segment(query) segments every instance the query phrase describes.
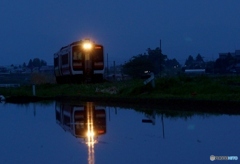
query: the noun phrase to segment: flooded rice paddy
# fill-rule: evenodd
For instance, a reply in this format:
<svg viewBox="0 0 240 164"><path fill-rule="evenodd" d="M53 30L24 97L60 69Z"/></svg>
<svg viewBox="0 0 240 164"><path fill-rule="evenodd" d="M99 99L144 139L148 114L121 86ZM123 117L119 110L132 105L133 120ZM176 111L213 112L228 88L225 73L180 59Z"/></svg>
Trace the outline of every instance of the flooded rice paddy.
<svg viewBox="0 0 240 164"><path fill-rule="evenodd" d="M97 105L93 102L76 103L64 102L54 102L42 103L18 104L8 104L0 103L0 127L1 131L0 142L0 163L36 163L81 164L127 164L133 163L144 164L175 163L206 163L211 162L210 155L212 160L226 160L226 158L236 160L240 157L240 115L230 115L195 113L177 113L165 111L161 111L161 107L156 110L147 109L145 110L136 110L133 108L126 108L115 106L106 106Z"/></svg>

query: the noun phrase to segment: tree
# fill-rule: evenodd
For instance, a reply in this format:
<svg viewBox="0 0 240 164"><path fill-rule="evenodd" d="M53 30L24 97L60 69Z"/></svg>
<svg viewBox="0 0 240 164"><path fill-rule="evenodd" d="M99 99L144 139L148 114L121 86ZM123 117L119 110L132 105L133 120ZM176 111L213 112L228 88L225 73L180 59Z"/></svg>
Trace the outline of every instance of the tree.
<svg viewBox="0 0 240 164"><path fill-rule="evenodd" d="M190 54L188 58L185 62L185 68L190 69L201 69L205 68L205 63L202 56L199 54L197 55L195 61L194 59Z"/></svg>
<svg viewBox="0 0 240 164"><path fill-rule="evenodd" d="M199 53L196 57L196 62L201 63L199 62L204 62L203 58Z"/></svg>
<svg viewBox="0 0 240 164"><path fill-rule="evenodd" d="M194 68L197 69L201 69L205 68L205 63L202 56L199 54L196 56L195 64Z"/></svg>
<svg viewBox="0 0 240 164"><path fill-rule="evenodd" d="M154 69L153 73L154 72L156 74L161 73L163 71L164 67L165 60L167 59L167 56L162 54L161 50L159 50L161 49L157 47L155 50L153 50L149 48L147 50L149 58L149 59L153 65Z"/></svg>
<svg viewBox="0 0 240 164"><path fill-rule="evenodd" d="M227 73L228 71L228 67L229 69L232 65L232 67L237 63L237 59L234 58L231 54L232 53L228 53L226 57L227 58L218 58L215 63L214 68L216 73Z"/></svg>
<svg viewBox="0 0 240 164"><path fill-rule="evenodd" d="M206 68L205 66L206 70L205 68L206 71L204 72L209 73L214 73L215 72L214 67L215 62L213 61L210 61L206 62Z"/></svg>
<svg viewBox="0 0 240 164"><path fill-rule="evenodd" d="M34 60L30 59L27 67L31 69L35 67L37 67L46 66L47 64L47 62L43 60L41 60L38 58L37 58L32 59Z"/></svg>
<svg viewBox="0 0 240 164"><path fill-rule="evenodd" d="M144 71L153 71L154 69L152 64L148 57L148 55L144 54L140 54L137 56L133 56L130 60L130 61L124 64L122 69L123 73L127 74L135 78L141 76L141 73L142 75Z"/></svg>
<svg viewBox="0 0 240 164"><path fill-rule="evenodd" d="M162 54L160 49L158 48L157 48L153 50L149 48L147 50L147 55L146 53L138 55L139 56L133 56L130 61L124 64L122 69L123 73L127 74L133 77L136 77L140 75L145 71L150 71L156 74L157 74L164 70L163 69L164 67L165 61L167 58L167 56Z"/></svg>
<svg viewBox="0 0 240 164"><path fill-rule="evenodd" d="M165 67L168 68L173 68L180 67L180 65L178 61L174 58L175 59L167 59L165 63Z"/></svg>
<svg viewBox="0 0 240 164"><path fill-rule="evenodd" d="M26 68L27 66L25 62L23 64L23 68Z"/></svg>
<svg viewBox="0 0 240 164"><path fill-rule="evenodd" d="M178 61L174 58L175 59L167 59L165 63L165 69L164 71L166 75L170 76L174 76L178 74L180 71L181 73L181 67Z"/></svg>
<svg viewBox="0 0 240 164"><path fill-rule="evenodd" d="M28 63L28 66L26 66L30 69L34 68L33 67L33 62L31 58Z"/></svg>
<svg viewBox="0 0 240 164"><path fill-rule="evenodd" d="M185 62L185 67L188 68L192 69L194 66L194 59L190 54L188 58Z"/></svg>
<svg viewBox="0 0 240 164"><path fill-rule="evenodd" d="M43 60L41 60L41 64L39 65L44 66L48 65L47 64L47 62Z"/></svg>
<svg viewBox="0 0 240 164"><path fill-rule="evenodd" d="M41 66L41 62L39 58L34 58L33 61L33 66L36 67L40 67Z"/></svg>

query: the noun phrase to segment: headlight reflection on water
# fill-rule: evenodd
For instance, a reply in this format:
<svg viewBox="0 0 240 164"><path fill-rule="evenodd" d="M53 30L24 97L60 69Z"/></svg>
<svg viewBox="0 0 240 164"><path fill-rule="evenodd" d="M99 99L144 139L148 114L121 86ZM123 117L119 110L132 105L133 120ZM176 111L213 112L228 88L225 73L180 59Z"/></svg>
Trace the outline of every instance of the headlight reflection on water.
<svg viewBox="0 0 240 164"><path fill-rule="evenodd" d="M94 125L94 114L93 109L94 111L93 104L90 102L88 102L87 105L87 128L86 139L86 143L88 146L88 163L90 164L94 164L95 162L94 149L94 145L96 142L94 136L95 138Z"/></svg>

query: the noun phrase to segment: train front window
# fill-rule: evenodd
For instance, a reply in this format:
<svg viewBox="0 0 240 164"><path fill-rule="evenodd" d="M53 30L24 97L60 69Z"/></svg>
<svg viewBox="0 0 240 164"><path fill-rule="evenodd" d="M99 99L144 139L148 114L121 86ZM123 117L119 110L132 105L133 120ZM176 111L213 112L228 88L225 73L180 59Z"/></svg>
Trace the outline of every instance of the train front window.
<svg viewBox="0 0 240 164"><path fill-rule="evenodd" d="M82 70L83 68L84 55L82 51L79 47L80 46L76 46L72 47L72 60L73 70Z"/></svg>
<svg viewBox="0 0 240 164"><path fill-rule="evenodd" d="M82 60L82 53L80 52L73 52L73 60Z"/></svg>
<svg viewBox="0 0 240 164"><path fill-rule="evenodd" d="M72 48L73 61L79 61L83 60L83 54L80 49L80 48L76 46Z"/></svg>
<svg viewBox="0 0 240 164"><path fill-rule="evenodd" d="M103 62L103 47L99 46L97 46L96 45L95 50L93 57L95 62Z"/></svg>

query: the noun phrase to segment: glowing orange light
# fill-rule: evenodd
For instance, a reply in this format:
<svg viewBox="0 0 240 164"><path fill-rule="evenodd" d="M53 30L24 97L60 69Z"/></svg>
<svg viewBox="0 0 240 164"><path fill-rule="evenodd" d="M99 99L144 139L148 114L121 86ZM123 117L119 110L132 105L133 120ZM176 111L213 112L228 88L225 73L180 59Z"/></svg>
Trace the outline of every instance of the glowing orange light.
<svg viewBox="0 0 240 164"><path fill-rule="evenodd" d="M93 46L91 42L86 42L84 43L83 44L83 49L87 50L91 50Z"/></svg>

